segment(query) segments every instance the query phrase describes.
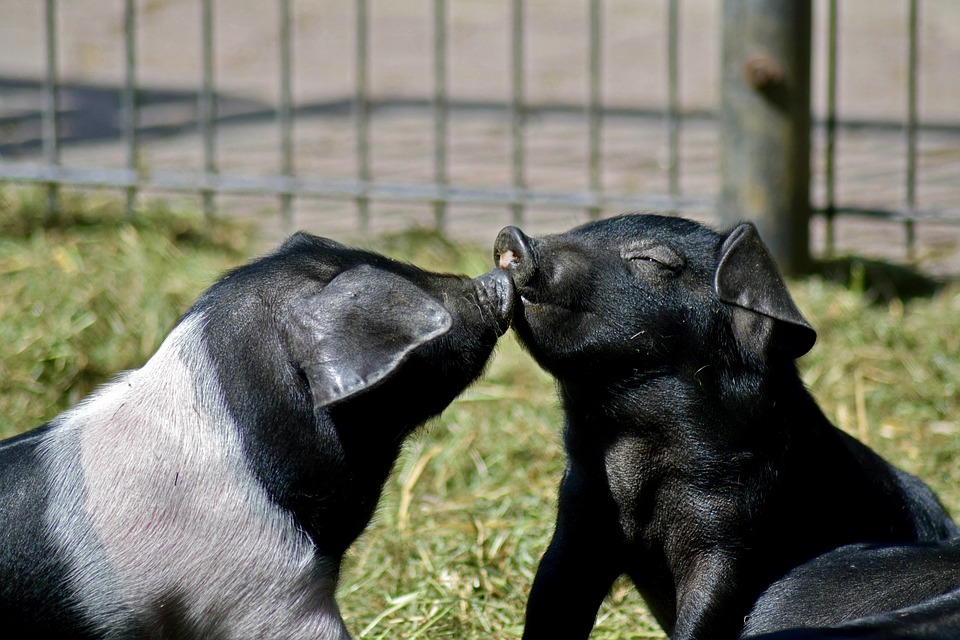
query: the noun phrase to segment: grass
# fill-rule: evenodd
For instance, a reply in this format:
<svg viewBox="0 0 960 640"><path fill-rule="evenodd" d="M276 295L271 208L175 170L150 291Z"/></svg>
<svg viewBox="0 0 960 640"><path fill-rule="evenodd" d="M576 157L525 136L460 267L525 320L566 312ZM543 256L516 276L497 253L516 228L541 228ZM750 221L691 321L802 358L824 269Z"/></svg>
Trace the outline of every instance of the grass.
<svg viewBox="0 0 960 640"><path fill-rule="evenodd" d="M361 638L508 638L520 635L525 600L536 564L552 530L556 487L564 463L558 435L560 418L551 380L536 367L508 333L484 378L407 444L385 491L376 519L347 555L338 598L350 631ZM230 225L208 225L197 216L158 209L147 211L134 223L125 221L115 204L72 200L58 222L47 222L30 195L0 192L0 431L6 435L33 426L68 406L115 372L142 363L193 298L223 270L244 260L250 250L244 232ZM960 514L960 330L960 285L943 287L912 298L895 295L874 296L857 267L843 283L834 274L810 277L790 283L799 305L820 333L817 347L800 361L803 376L830 418L893 461L929 481L953 512ZM456 245L427 232L413 231L370 241L368 246L432 269L480 274L492 263L487 249ZM593 638L661 638L661 633L628 583L620 582L604 605Z"/></svg>
<svg viewBox="0 0 960 640"><path fill-rule="evenodd" d="M114 200L64 195L62 209L55 218L48 218L39 190L0 189L0 346L0 437L9 436L50 418L88 394L92 388L122 370L144 363L177 319L217 274L242 260L249 250L248 232L233 223L206 223L201 216L156 205L138 214L134 221L126 221L123 207Z"/></svg>

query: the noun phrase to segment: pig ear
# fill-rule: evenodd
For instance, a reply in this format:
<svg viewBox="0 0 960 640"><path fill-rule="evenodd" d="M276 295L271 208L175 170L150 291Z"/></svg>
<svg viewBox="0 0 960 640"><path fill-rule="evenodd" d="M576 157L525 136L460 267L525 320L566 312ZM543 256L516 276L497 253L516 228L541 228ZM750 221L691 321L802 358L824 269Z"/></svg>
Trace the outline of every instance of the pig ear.
<svg viewBox="0 0 960 640"><path fill-rule="evenodd" d="M357 394L385 379L418 347L448 331L453 323L450 314L441 304L412 282L396 274L363 265L339 274L317 294L300 300L293 305L288 327L288 340L293 358L306 374L316 407L322 407Z"/></svg>
<svg viewBox="0 0 960 640"><path fill-rule="evenodd" d="M747 348L768 355L774 352L797 358L809 351L816 339L816 334L797 308L789 293L772 256L761 240L755 226L750 223L743 223L733 230L723 243L714 278L714 288L720 300L734 307L733 321L736 335Z"/></svg>

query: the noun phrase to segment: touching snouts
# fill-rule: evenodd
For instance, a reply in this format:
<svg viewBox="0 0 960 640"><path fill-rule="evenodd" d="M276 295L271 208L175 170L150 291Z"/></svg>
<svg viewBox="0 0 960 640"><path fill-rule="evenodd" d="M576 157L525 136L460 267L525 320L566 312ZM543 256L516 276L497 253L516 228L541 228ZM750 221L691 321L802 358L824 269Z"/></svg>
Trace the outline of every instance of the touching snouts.
<svg viewBox="0 0 960 640"><path fill-rule="evenodd" d="M495 269L485 274L473 279L480 302L494 311L497 328L497 335L502 335L508 328L512 320L514 309L514 301L515 295L512 280L504 270Z"/></svg>

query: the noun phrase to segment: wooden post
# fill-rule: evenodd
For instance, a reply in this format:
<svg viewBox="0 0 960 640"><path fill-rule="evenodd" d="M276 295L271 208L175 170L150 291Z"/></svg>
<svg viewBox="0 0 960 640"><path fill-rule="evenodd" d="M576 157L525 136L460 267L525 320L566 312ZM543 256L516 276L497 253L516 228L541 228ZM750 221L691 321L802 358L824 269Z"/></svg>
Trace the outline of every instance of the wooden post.
<svg viewBox="0 0 960 640"><path fill-rule="evenodd" d="M719 218L728 227L745 220L753 221L783 271L788 274L797 274L810 269L809 237L811 0L724 0L720 140L721 193L719 200Z"/></svg>

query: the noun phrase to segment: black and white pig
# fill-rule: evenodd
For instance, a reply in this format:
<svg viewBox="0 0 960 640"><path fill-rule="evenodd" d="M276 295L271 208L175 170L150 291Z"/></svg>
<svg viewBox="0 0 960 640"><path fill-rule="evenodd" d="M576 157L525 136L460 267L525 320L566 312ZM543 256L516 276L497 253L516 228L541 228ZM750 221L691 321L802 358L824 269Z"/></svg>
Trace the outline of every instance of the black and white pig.
<svg viewBox="0 0 960 640"><path fill-rule="evenodd" d="M823 552L851 542L938 541L960 533L931 491L919 480L891 466L866 447L830 424L802 383L794 362L814 345L815 333L793 302L773 260L753 225L746 223L722 234L687 219L650 215L627 215L591 223L562 234L532 239L513 226L502 230L495 243L495 261L512 275L521 303L514 314L514 330L536 361L556 378L566 418L563 436L567 455L555 533L537 571L527 608L524 638L587 638L601 603L614 580L624 572L632 579L661 626L676 640L736 638L753 603L764 589L790 569Z"/></svg>
<svg viewBox="0 0 960 640"><path fill-rule="evenodd" d="M0 444L0 615L4 637L45 638L349 638L334 597L342 555L369 522L405 435L439 412L482 372L499 336L509 327L514 297L509 277L497 271L475 278L437 274L325 239L297 233L273 253L229 273L200 297L142 368L125 373L46 425Z"/></svg>

